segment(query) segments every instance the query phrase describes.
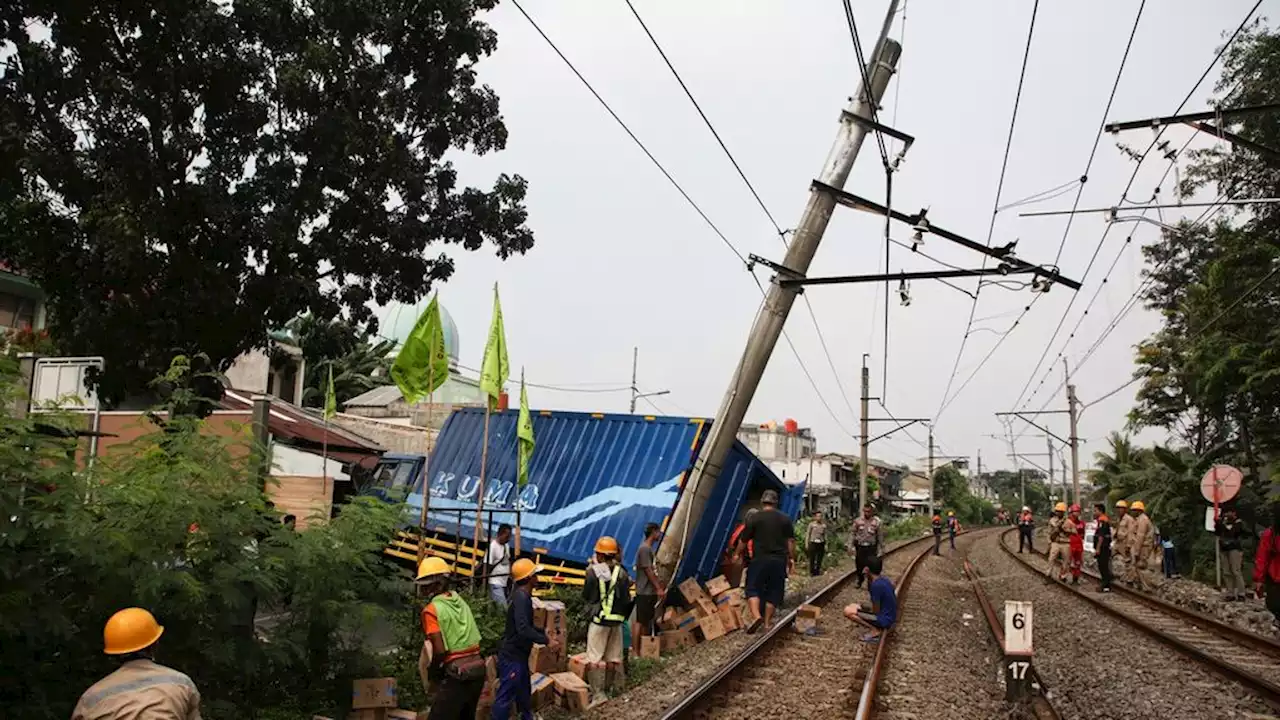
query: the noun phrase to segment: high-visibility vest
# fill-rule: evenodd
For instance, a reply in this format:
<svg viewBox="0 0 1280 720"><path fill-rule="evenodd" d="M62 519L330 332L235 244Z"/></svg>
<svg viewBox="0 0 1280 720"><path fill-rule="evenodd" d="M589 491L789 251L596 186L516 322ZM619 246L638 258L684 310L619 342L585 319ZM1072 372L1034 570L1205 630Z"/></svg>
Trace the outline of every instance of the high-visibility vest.
<svg viewBox="0 0 1280 720"><path fill-rule="evenodd" d="M620 566L615 566L606 586L606 580L598 577L601 601L601 608L599 613L594 617L593 622L600 624L607 622L625 623L627 617L613 613L613 605L616 593L616 586L621 570Z"/></svg>

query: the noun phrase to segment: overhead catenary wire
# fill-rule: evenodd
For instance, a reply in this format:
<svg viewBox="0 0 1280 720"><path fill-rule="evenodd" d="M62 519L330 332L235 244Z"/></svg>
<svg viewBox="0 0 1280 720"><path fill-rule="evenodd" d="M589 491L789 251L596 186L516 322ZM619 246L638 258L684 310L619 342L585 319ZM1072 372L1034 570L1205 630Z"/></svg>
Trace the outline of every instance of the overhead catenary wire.
<svg viewBox="0 0 1280 720"><path fill-rule="evenodd" d="M511 0L514 6L580 81L605 109L614 120L643 152L688 203L745 267L749 267L743 255L657 159L595 89L591 84L517 0ZM782 333L792 351L806 378L839 429L851 437L857 437L847 429L830 407L817 384L791 340L785 329ZM752 278L762 296L762 302L757 314L763 309L766 293L758 278L752 272Z"/></svg>
<svg viewBox="0 0 1280 720"><path fill-rule="evenodd" d="M655 36L630 0L625 0L628 7L651 43L677 82L705 125L772 226L785 248L787 231L782 228L715 127ZM825 356L843 400L852 417L856 421L857 415L841 379L828 345L808 296L802 296ZM792 343L788 336L787 343ZM803 368L807 374L807 368Z"/></svg>
<svg viewBox="0 0 1280 720"><path fill-rule="evenodd" d="M1184 343L1197 338L1238 306L1245 300L1267 284L1274 277L1280 273L1280 265L1276 265L1268 273L1202 326L1180 340ZM1082 409L1086 409L1099 403L1111 397L1147 377L1146 375L1139 374L1124 384L1092 401L1083 405Z"/></svg>
<svg viewBox="0 0 1280 720"><path fill-rule="evenodd" d="M990 248L994 234L994 228L1004 186L1029 60L1034 38L1034 34L1040 2L1035 0L1030 18L1021 66L1008 128L1006 141L985 245ZM965 328L956 355L953 366L940 401L938 410L934 414L935 423L948 403L948 396L956 378L975 316L982 285L979 283L974 294ZM981 268L986 269L988 257L984 253Z"/></svg>
<svg viewBox="0 0 1280 720"><path fill-rule="evenodd" d="M1180 113L1195 95L1199 88L1247 25L1261 5L1262 0L1258 0L1232 34L1219 50L1181 102L1173 114ZM1078 295L1072 295L1055 329L1023 388L1015 399L1014 406L1018 405L1034 380L1050 350L1055 342ZM1122 201L1127 197L1135 182L1143 162L1157 146L1168 126L1160 126L1146 151L1139 155L1132 174L1122 194ZM1103 232L1081 279L1081 283L1085 281L1103 245L1112 226L1108 225ZM1099 132L1099 139L1104 131L1106 121L1104 116L1103 125ZM1135 20L1135 30L1143 8L1139 7L1139 17ZM1068 228L1074 215L1068 215ZM1171 162L1176 163L1176 155ZM1067 240L1064 233L1063 243Z"/></svg>

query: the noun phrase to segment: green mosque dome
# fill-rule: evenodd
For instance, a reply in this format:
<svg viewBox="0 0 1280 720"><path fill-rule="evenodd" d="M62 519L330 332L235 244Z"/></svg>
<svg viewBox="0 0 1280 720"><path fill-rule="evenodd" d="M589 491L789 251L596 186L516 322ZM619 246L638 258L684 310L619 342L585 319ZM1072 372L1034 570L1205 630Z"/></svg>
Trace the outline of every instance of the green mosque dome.
<svg viewBox="0 0 1280 720"><path fill-rule="evenodd" d="M396 344L392 354L397 354L406 339L411 333L421 315L429 304L431 298L425 297L413 305L393 302L375 311L379 322L378 339L392 341ZM439 308L446 352L450 359L451 364L456 365L458 361L459 333L455 322L442 303Z"/></svg>

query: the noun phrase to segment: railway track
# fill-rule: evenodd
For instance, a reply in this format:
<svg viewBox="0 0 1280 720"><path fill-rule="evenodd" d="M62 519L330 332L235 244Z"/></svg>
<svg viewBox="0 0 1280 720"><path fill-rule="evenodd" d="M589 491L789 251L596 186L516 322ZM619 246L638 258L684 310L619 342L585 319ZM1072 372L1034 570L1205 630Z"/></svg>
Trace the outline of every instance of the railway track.
<svg viewBox="0 0 1280 720"><path fill-rule="evenodd" d="M878 644L863 643L861 635L842 614L844 605L865 599L865 591L854 586L855 570L845 572L805 601L822 608L817 635L802 635L792 630L796 614L794 609L781 616L772 630L767 631L666 711L662 720L671 720L779 717L870 717L878 678L894 632L885 633ZM887 550L884 556L885 572L898 585L899 607L909 591L912 576L921 559L932 550L932 535Z"/></svg>
<svg viewBox="0 0 1280 720"><path fill-rule="evenodd" d="M1241 683L1275 706L1280 706L1280 643L1198 613L1115 583L1111 593L1097 593L1092 582L1080 586L1066 585L1046 578L1046 582L1073 593L1111 615L1212 668L1221 675ZM1006 541L1015 529L1004 531L1000 544L1003 550L1029 570L1043 577L1048 567L1046 556L1039 553L1019 554Z"/></svg>

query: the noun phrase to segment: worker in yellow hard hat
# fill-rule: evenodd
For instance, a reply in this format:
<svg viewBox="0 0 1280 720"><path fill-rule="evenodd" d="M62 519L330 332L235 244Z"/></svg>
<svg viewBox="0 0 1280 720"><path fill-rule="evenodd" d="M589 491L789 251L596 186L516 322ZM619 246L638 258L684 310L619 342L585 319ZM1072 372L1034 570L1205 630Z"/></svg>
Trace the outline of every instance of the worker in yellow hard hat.
<svg viewBox="0 0 1280 720"><path fill-rule="evenodd" d="M1123 581L1126 574L1127 549L1129 533L1134 519L1129 513L1128 502L1122 499L1116 502L1116 522L1114 527L1112 571L1114 576L1119 577Z"/></svg>
<svg viewBox="0 0 1280 720"><path fill-rule="evenodd" d="M613 537L603 536L594 545L594 562L588 566L582 594L589 614L586 657L589 663L606 662L608 684L619 689L624 681L622 665L624 644L623 629L632 609L631 580L621 561L620 546Z"/></svg>
<svg viewBox="0 0 1280 720"><path fill-rule="evenodd" d="M419 670L427 686L435 688L431 704L430 720L455 720L474 718L486 679L486 668L480 653L480 631L469 606L460 595L450 590L451 568L443 558L433 556L422 559L418 567L417 582L427 600L420 616L426 638L419 661Z"/></svg>
<svg viewBox="0 0 1280 720"><path fill-rule="evenodd" d="M1049 548L1046 577L1066 582L1069 561L1068 529L1066 525L1065 515L1068 509L1065 502L1059 502L1054 506L1052 515L1048 522Z"/></svg>
<svg viewBox="0 0 1280 720"><path fill-rule="evenodd" d="M545 645L551 653L557 652L562 638L549 635L535 625L532 591L537 575L543 569L528 558L516 559L511 567L512 591L507 605L505 630L498 654L497 669L499 682L491 717L499 718L518 717L525 720L533 717L530 657L534 644Z"/></svg>
<svg viewBox="0 0 1280 720"><path fill-rule="evenodd" d="M1145 511L1145 504L1140 500L1136 500L1128 507L1133 520L1126 540L1128 567L1124 579L1127 584L1149 590L1149 585L1144 572L1148 564L1148 557L1155 549L1155 530L1150 518Z"/></svg>
<svg viewBox="0 0 1280 720"><path fill-rule="evenodd" d="M142 720L159 717L174 718L180 720L200 720L200 695L194 683L187 675L154 662L155 647L164 630L149 611L135 607L118 611L107 622L104 629L104 650L106 654L118 657L122 663L121 667L89 688L81 697L73 712L72 720Z"/></svg>

